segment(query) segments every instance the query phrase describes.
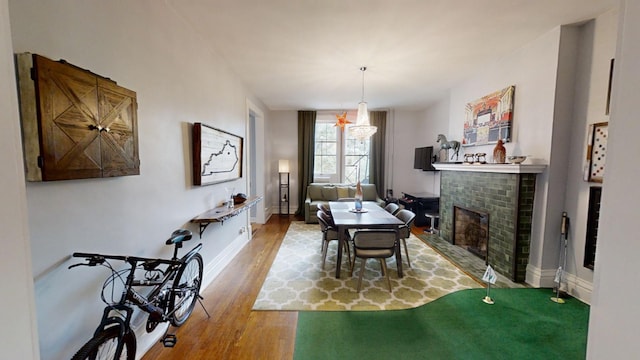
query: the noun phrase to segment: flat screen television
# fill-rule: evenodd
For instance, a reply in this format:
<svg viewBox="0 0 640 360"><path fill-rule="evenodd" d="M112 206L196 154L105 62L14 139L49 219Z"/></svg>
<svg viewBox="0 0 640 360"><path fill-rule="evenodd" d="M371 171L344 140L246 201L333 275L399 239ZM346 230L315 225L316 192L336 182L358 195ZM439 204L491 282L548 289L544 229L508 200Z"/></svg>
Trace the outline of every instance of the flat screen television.
<svg viewBox="0 0 640 360"><path fill-rule="evenodd" d="M414 169L420 169L424 171L436 171L432 164L433 162L433 146L427 147L421 147L415 149L414 158Z"/></svg>

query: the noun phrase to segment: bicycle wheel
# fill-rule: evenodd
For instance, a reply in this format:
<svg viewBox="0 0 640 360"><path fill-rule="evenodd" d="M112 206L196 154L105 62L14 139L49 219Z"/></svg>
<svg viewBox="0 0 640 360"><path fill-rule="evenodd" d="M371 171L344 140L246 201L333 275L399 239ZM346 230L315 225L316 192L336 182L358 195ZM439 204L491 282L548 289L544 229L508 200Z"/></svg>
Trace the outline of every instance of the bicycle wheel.
<svg viewBox="0 0 640 360"><path fill-rule="evenodd" d="M73 356L71 360L83 360L87 359L94 360L112 360L116 359L115 354L119 339L119 333L120 327L114 326L100 332L91 339ZM123 338L124 344L119 360L135 360L136 346L136 339L132 332L128 332Z"/></svg>
<svg viewBox="0 0 640 360"><path fill-rule="evenodd" d="M169 313L171 313L171 322L173 326L181 326L191 314L198 299L200 288L202 282L203 262L202 258L200 254L195 254L192 258L182 265L178 272L173 286L172 293L169 304Z"/></svg>

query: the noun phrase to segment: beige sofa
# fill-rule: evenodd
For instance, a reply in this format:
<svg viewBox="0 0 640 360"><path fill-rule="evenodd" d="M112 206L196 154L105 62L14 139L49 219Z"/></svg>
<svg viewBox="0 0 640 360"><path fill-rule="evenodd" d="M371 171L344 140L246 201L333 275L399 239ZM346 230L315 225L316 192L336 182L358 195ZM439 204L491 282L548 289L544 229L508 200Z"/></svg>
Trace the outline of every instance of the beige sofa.
<svg viewBox="0 0 640 360"><path fill-rule="evenodd" d="M305 223L318 223L316 214L318 209L319 204L337 200L341 198L353 198L355 195L355 185L320 183L311 183L307 188L307 195L304 206ZM361 184L364 201L373 201L377 203L381 206L385 206L385 201L380 198L377 193L375 184Z"/></svg>

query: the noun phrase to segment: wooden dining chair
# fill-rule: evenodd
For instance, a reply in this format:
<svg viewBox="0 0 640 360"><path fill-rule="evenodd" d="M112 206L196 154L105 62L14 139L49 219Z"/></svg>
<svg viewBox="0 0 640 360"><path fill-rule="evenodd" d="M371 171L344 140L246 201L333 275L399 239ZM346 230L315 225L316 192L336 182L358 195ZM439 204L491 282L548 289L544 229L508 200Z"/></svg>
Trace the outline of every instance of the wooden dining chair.
<svg viewBox="0 0 640 360"><path fill-rule="evenodd" d="M320 210L317 211L317 216L323 236L322 249L322 269L324 269L328 250L328 246L331 241L335 240L339 240L339 234L337 228L333 223L333 220L325 213ZM350 239L347 232L345 235L344 249L347 253L347 258L350 267L352 264L351 262Z"/></svg>
<svg viewBox="0 0 640 360"><path fill-rule="evenodd" d="M394 215L399 219L405 223L399 229L399 237L404 246L407 262L409 267L411 267L410 259L407 246L406 241L411 235L411 229L413 225L416 215L412 211L405 209L401 209Z"/></svg>
<svg viewBox="0 0 640 360"><path fill-rule="evenodd" d="M351 276L355 266L355 258L361 258L361 267L358 280L357 291L360 292L363 275L365 271L366 261L371 258L378 259L381 266L382 273L386 276L389 292L392 292L386 261L387 258L394 256L396 244L396 230L374 229L369 230L357 231L354 235L353 241L354 251L354 260L351 267Z"/></svg>

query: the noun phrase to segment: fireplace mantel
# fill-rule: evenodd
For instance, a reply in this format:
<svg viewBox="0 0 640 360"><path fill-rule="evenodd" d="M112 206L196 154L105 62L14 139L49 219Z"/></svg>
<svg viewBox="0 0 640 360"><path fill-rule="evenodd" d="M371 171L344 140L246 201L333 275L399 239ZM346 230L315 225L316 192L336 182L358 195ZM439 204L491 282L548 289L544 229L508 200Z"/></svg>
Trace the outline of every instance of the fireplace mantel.
<svg viewBox="0 0 640 360"><path fill-rule="evenodd" d="M433 163L433 165L437 170L446 171L457 171L478 172L501 173L525 174L538 173L542 173L546 169L547 165L543 164L476 164L454 163Z"/></svg>

